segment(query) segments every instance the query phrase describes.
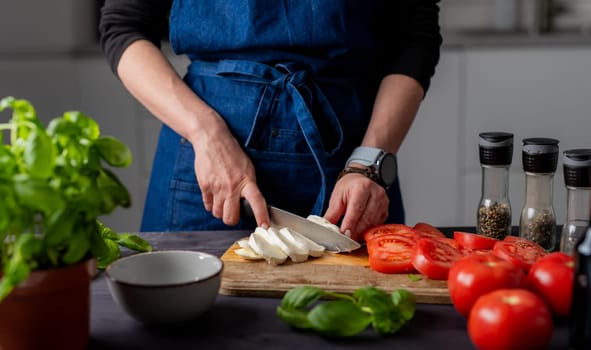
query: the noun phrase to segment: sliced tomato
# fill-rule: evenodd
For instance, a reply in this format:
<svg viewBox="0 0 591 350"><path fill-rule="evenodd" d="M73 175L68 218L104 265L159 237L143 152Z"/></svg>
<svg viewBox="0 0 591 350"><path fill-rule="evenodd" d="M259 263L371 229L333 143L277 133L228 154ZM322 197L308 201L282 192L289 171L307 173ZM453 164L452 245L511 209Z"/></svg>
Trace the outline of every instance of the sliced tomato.
<svg viewBox="0 0 591 350"><path fill-rule="evenodd" d="M400 234L392 233L390 234L384 234L374 237L367 243L367 247L369 258L369 262L370 268L376 271L384 273L407 273L415 271L411 261L413 249L415 244L415 240Z"/></svg>
<svg viewBox="0 0 591 350"><path fill-rule="evenodd" d="M449 270L452 264L457 260L462 257L462 253L451 245L441 240L428 238L420 238L417 242L413 251L412 258L412 265L422 274L432 279L444 280L447 279Z"/></svg>
<svg viewBox="0 0 591 350"><path fill-rule="evenodd" d="M454 239L445 237L439 237L430 239L434 239L439 241L450 246L455 249L460 250L460 246L458 244ZM424 237L426 238L430 238L431 237Z"/></svg>
<svg viewBox="0 0 591 350"><path fill-rule="evenodd" d="M443 232L442 232L438 229L430 224L423 222L417 222L413 228L414 230L418 231L421 236L421 237L430 238L444 238L445 236Z"/></svg>
<svg viewBox="0 0 591 350"><path fill-rule="evenodd" d="M408 238L416 241L418 238L418 233L412 228L406 225L402 224L385 224L381 225L375 226L366 230L363 235L366 242L370 241L374 238L382 235L395 233L401 235L405 236Z"/></svg>
<svg viewBox="0 0 591 350"><path fill-rule="evenodd" d="M512 236L507 236L511 238L506 238L502 241L496 242L493 248L493 253L498 256L522 268L526 272L528 272L532 265L539 259L547 254L547 253L541 246L536 243L526 239Z"/></svg>
<svg viewBox="0 0 591 350"><path fill-rule="evenodd" d="M454 239L460 247L469 249L473 250L492 249L498 240L493 238L488 237L474 233L465 232L461 231L454 231Z"/></svg>

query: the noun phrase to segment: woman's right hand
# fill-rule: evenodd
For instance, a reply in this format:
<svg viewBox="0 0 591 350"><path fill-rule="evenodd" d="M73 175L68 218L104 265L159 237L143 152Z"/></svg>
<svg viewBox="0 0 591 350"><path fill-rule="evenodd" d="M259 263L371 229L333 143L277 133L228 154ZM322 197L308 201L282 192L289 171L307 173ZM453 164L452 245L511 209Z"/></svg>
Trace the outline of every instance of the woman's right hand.
<svg viewBox="0 0 591 350"><path fill-rule="evenodd" d="M245 198L251 205L258 226L268 227L269 219L266 202L256 183L255 169L251 161L241 148L239 144L220 117L217 123L206 130L199 133L192 141L195 154L195 173L202 193L203 203L206 210L211 212L214 217L222 219L225 224L232 226L238 224L240 217L240 198Z"/></svg>
<svg viewBox="0 0 591 350"><path fill-rule="evenodd" d="M203 194L204 207L216 217L223 220L225 224L234 225L238 223L240 216L240 198L244 197L250 203L258 225L264 226L269 224L269 217L265 201L256 183L254 166L229 130L221 116L194 93L179 76L158 47L146 40L136 40L125 50L118 64L119 76L129 91L149 110L160 120L192 143L195 153L195 173Z"/></svg>

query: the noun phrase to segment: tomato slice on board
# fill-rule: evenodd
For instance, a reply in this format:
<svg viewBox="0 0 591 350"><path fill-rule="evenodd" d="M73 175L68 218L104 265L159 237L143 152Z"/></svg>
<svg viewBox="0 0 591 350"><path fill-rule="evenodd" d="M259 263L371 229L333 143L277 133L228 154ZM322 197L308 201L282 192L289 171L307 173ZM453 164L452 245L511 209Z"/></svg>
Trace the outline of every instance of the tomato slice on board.
<svg viewBox="0 0 591 350"><path fill-rule="evenodd" d="M416 241L418 238L418 233L412 228L406 225L402 224L384 224L382 225L375 226L366 230L363 235L366 242L370 241L374 238L382 235L389 234L393 234L393 233L405 236L410 239Z"/></svg>
<svg viewBox="0 0 591 350"><path fill-rule="evenodd" d="M418 231L421 236L421 237L430 238L443 238L445 237L444 233L435 227L427 223L423 222L417 222L413 228L414 230Z"/></svg>
<svg viewBox="0 0 591 350"><path fill-rule="evenodd" d="M493 253L498 256L513 263L528 272L532 265L539 259L548 254L541 246L536 243L523 238L516 237L512 237L496 242L493 248Z"/></svg>
<svg viewBox="0 0 591 350"><path fill-rule="evenodd" d="M367 247L369 258L369 262L370 268L376 271L384 273L409 273L415 271L411 261L413 249L415 241L403 235L393 233L391 234L383 234L374 238L367 243Z"/></svg>
<svg viewBox="0 0 591 350"><path fill-rule="evenodd" d="M493 249L495 243L499 240L474 233L458 231L454 231L453 237L460 247L467 248L472 250Z"/></svg>
<svg viewBox="0 0 591 350"><path fill-rule="evenodd" d="M444 280L447 279L449 270L452 264L457 260L463 256L461 252L446 242L437 239L421 238L417 242L413 251L412 258L412 264L420 273L432 279Z"/></svg>

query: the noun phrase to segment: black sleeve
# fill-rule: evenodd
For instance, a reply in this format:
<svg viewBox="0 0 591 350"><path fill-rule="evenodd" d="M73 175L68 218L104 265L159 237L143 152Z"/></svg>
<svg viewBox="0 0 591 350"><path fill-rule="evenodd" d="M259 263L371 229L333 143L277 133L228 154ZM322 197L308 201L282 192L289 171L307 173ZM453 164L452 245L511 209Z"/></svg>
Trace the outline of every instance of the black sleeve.
<svg viewBox="0 0 591 350"><path fill-rule="evenodd" d="M396 0L391 2L396 7L391 13L396 17L386 22L393 23L394 28L385 31L390 38L386 40L391 43L390 47L387 51L385 64L386 74L403 74L414 78L420 83L426 93L429 87L431 79L435 72L435 68L440 58L440 48L443 40L440 33L438 0Z"/></svg>
<svg viewBox="0 0 591 350"><path fill-rule="evenodd" d="M100 43L102 49L106 56L112 71L117 75L117 67L121 56L127 47L136 40L142 39L146 39L154 43L155 45L160 46L161 40L167 35L168 29L168 16L172 2L172 0L106 0L101 10L101 14L99 23Z"/></svg>

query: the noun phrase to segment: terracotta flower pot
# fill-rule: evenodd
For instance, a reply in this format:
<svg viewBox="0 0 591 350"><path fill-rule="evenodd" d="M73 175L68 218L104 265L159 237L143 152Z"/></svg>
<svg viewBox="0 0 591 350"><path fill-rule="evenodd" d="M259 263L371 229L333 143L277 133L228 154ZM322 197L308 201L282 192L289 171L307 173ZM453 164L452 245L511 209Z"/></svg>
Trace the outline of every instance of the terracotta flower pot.
<svg viewBox="0 0 591 350"><path fill-rule="evenodd" d="M84 349L88 346L89 336L90 283L96 267L96 259L90 259L69 267L35 271L8 296L0 304L0 350L41 349Z"/></svg>

